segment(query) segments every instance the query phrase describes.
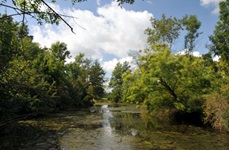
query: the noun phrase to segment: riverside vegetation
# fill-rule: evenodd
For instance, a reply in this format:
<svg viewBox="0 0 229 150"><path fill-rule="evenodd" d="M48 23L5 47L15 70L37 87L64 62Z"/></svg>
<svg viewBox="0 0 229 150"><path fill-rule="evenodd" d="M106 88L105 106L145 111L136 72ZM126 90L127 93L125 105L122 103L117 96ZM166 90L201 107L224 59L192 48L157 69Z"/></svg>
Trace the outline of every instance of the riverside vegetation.
<svg viewBox="0 0 229 150"><path fill-rule="evenodd" d="M195 48L195 41L198 37L202 33L198 31L201 25L201 23L195 15L185 16L181 19L163 16L160 20L155 19L151 19L152 27L145 30L145 32L148 36L149 47L130 54L133 57L135 68L130 70L130 65L126 62L122 64L118 63L113 71L109 86L113 89L110 98L116 101L123 101L138 104L143 104L147 106L148 113L155 117L159 116L163 118L167 116L176 122L209 126L219 131L229 131L229 92L228 88L229 80L228 68L229 62L229 48L227 41L229 40L228 15L226 15L229 11L229 0L220 3L220 19L215 27L214 34L209 37L211 43L209 46L209 53L204 54L200 57L196 57L192 55ZM180 33L185 34L184 39L184 50L185 54L174 53L172 52L174 40L180 39ZM212 55L216 55L220 57L219 61L213 61Z"/></svg>
<svg viewBox="0 0 229 150"><path fill-rule="evenodd" d="M180 19L169 17L162 15L161 19L151 18L152 27L145 30L145 32L148 36L148 41L149 47L130 54L133 57L135 68L131 68L128 62L123 63L118 63L113 71L109 86L113 91L107 95L109 99L118 102L134 103L139 105L144 104L147 108L148 114L155 117L170 118L177 123L210 127L218 131L229 131L229 66L229 23L228 25L229 0L220 2L220 15L213 34L209 38L210 44L208 47L210 52L199 57L191 55L195 49L195 42L199 35L204 33L198 31L201 25L201 23L195 15L187 15ZM104 95L105 73L97 60L94 61L87 58L82 54L77 55L72 63L66 63L66 59L71 57L66 44L61 42L53 43L50 48L41 48L38 43L33 43L33 37L29 35L27 25L14 21L12 17L2 14L0 20L0 127L2 128L10 123L23 119L74 108L82 108L92 106L95 99L101 99ZM185 55L173 53L173 45L176 40L183 40ZM216 55L220 57L219 61L213 61L212 55ZM185 34L184 39L180 38L181 33Z"/></svg>

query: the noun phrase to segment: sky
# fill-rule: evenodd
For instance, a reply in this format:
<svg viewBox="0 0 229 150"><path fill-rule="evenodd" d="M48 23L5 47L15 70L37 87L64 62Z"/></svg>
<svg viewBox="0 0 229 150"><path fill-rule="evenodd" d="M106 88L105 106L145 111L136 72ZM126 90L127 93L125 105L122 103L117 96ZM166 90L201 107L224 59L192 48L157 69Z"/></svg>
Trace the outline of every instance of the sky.
<svg viewBox="0 0 229 150"><path fill-rule="evenodd" d="M135 4L125 4L121 7L115 2L111 0L89 0L85 2L75 4L73 7L70 0L64 1L57 0L57 4L50 4L55 11L63 14L75 17L76 18L64 18L74 29L75 34L73 34L68 26L62 22L57 26L48 24L39 25L33 21L28 21L30 33L34 38L34 42L38 42L43 47L50 47L52 43L58 41L66 43L69 51L70 51L73 58L80 53L84 53L86 57L94 60L98 59L101 65L107 74L108 79L109 78L117 62L131 61L133 59L127 54L131 51L137 51L146 47L147 47L147 35L143 34L145 29L151 26L150 18L160 19L163 13L168 17L172 16L179 19L186 15L196 15L202 24L199 31L204 33L196 40L195 54L200 55L208 52L205 44L209 44L208 36L212 34L218 18L219 12L218 4L221 0L135 0ZM183 51L183 40L178 40L174 43L173 50L174 53L178 53ZM72 60L68 60L69 63Z"/></svg>

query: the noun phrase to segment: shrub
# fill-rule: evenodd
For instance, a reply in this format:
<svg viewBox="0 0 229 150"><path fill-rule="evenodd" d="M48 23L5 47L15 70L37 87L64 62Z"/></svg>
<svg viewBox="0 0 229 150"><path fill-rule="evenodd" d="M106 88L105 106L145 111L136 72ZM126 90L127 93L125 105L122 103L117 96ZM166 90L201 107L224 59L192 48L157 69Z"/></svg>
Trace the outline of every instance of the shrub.
<svg viewBox="0 0 229 150"><path fill-rule="evenodd" d="M208 97L203 105L204 117L204 122L205 124L209 124L215 129L219 131L229 131L229 106L228 101L224 98L220 97L220 95L218 94L214 94L209 96Z"/></svg>

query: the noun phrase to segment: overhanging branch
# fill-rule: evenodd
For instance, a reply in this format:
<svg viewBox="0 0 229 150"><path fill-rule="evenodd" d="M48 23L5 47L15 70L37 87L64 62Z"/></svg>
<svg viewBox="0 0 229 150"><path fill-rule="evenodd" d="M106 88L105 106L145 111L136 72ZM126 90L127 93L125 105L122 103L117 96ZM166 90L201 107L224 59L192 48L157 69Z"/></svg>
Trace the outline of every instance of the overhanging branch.
<svg viewBox="0 0 229 150"><path fill-rule="evenodd" d="M15 10L16 14L13 14L2 17L0 19L3 19L11 16L22 15L23 15L22 23L25 19L25 15L29 15L33 17L34 18L36 17L31 15L32 14L46 14L55 16L61 20L71 29L72 33L74 33L75 35L75 33L72 26L62 17L66 17L74 19L78 19L77 17L69 16L70 15L60 14L58 13L53 9L43 0L42 1L42 3L52 11L52 12L35 11L32 11L26 10L26 5L24 1L23 5L23 9L21 9L17 7L15 7L1 3L0 4L0 8L1 6L5 7ZM84 29L84 28L79 25L76 23L78 26Z"/></svg>
<svg viewBox="0 0 229 150"><path fill-rule="evenodd" d="M46 6L51 10L53 11L53 13L59 17L71 30L74 34L75 34L73 29L69 23L64 19L54 10L43 0L41 0L45 5Z"/></svg>

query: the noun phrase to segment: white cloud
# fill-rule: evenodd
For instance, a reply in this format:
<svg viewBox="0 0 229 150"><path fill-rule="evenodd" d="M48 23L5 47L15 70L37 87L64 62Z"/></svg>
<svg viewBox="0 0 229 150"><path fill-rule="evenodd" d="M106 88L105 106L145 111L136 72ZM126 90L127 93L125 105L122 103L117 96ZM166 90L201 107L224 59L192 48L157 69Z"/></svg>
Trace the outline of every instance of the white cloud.
<svg viewBox="0 0 229 150"><path fill-rule="evenodd" d="M200 57L203 56L199 53L201 52L195 51L191 54L196 57Z"/></svg>
<svg viewBox="0 0 229 150"><path fill-rule="evenodd" d="M194 56L196 57L200 57L203 56L199 53L201 52L196 51L192 52L189 52L189 54ZM187 54L187 50L184 50L178 53L176 54L185 55Z"/></svg>
<svg viewBox="0 0 229 150"><path fill-rule="evenodd" d="M221 1L223 0L200 0L202 6L207 6L213 4L217 4Z"/></svg>
<svg viewBox="0 0 229 150"><path fill-rule="evenodd" d="M105 72L111 74L111 73L115 67L118 62L119 61L115 58L109 61L105 61L102 65L103 68Z"/></svg>
<svg viewBox="0 0 229 150"><path fill-rule="evenodd" d="M96 14L90 11L85 10L69 9L65 9L61 10L58 5L54 7L58 9L58 12L71 16L77 17L79 19L65 18L68 23L73 27L76 34L73 34L69 28L62 22L57 26L45 25L44 27L38 26L33 26L31 31L34 37L34 41L39 43L43 46L50 47L51 44L57 41L65 42L67 44L68 48L72 55L74 57L80 53L84 53L88 57L94 59L101 59L104 54L110 54L115 56L119 59L127 56L130 50L136 50L143 49L146 45L147 35L143 34L145 29L150 26L150 18L154 16L146 11L140 12L130 11L120 7L116 3L112 2L111 4L99 7ZM79 27L82 26L83 28Z"/></svg>
<svg viewBox="0 0 229 150"><path fill-rule="evenodd" d="M213 61L215 61L219 62L220 56L217 55L213 57Z"/></svg>
<svg viewBox="0 0 229 150"><path fill-rule="evenodd" d="M118 62L123 63L126 61L130 63L132 62L132 57L128 56L123 58L122 58L118 60L117 58L111 59L113 60L103 62L102 66L104 70L106 73L106 75L108 78L111 77L112 71L113 71L115 67Z"/></svg>
<svg viewBox="0 0 229 150"><path fill-rule="evenodd" d="M205 6L206 7L210 6L214 7L214 10L211 12L214 14L218 14L219 12L219 5L218 7L219 2L223 1L225 0L200 0L200 2L201 6Z"/></svg>
<svg viewBox="0 0 229 150"><path fill-rule="evenodd" d="M101 65L103 69L106 73L106 78L108 79L106 83L105 84L107 93L108 92L112 91L110 90L112 89L108 88L109 80L111 78L112 72L113 71L115 67L118 62L122 63L126 61L130 63L131 66L132 64L131 65L132 59L132 57L128 56L127 57L119 59L119 61L117 58L113 58L113 59L108 61L104 61L102 65Z"/></svg>

